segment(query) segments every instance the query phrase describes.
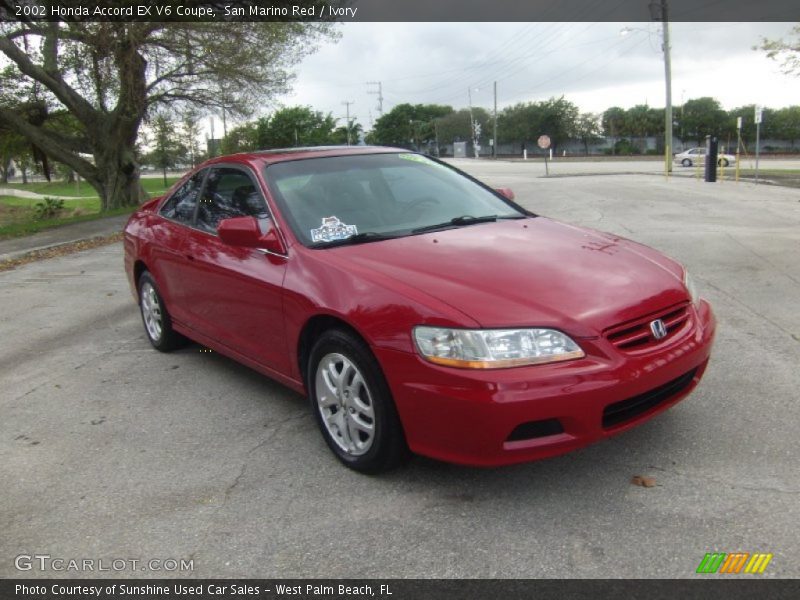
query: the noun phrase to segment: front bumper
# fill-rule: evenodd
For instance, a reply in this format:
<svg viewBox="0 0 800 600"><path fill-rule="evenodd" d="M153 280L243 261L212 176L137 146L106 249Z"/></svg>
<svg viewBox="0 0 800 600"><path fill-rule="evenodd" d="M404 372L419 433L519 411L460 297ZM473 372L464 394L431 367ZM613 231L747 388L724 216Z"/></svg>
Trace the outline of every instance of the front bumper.
<svg viewBox="0 0 800 600"><path fill-rule="evenodd" d="M692 324L684 334L648 352L632 354L619 351L603 338L579 341L587 354L586 358L568 362L520 368L488 370L469 370L435 366L412 353L384 349L376 349L394 397L409 447L413 452L449 462L479 466L494 466L524 462L561 454L626 430L669 408L690 393L700 381L708 362L717 323L709 304L702 299L692 311Z"/></svg>

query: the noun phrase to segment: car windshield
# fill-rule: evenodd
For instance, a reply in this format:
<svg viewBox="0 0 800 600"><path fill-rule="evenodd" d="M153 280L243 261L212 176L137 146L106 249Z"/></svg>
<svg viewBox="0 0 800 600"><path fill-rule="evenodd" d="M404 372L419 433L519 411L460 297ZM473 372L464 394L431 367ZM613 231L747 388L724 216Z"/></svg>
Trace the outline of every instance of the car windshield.
<svg viewBox="0 0 800 600"><path fill-rule="evenodd" d="M527 214L517 206L448 167L418 154L408 153L382 153L305 159L276 163L266 167L266 179L279 207L302 244L313 247L322 247L347 242L366 242L448 228L468 226L499 219L524 218Z"/></svg>

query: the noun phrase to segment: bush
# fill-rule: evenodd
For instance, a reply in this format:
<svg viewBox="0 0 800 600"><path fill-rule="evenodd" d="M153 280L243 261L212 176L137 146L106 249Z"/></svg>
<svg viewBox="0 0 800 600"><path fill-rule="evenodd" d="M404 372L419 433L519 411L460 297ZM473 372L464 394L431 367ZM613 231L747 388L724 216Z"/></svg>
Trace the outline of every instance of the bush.
<svg viewBox="0 0 800 600"><path fill-rule="evenodd" d="M64 200L45 197L43 202L40 202L35 205L34 212L34 218L37 220L43 220L57 217L64 208Z"/></svg>
<svg viewBox="0 0 800 600"><path fill-rule="evenodd" d="M626 155L641 154L641 149L633 145L628 139L622 139L617 141L615 145L615 153L618 155Z"/></svg>

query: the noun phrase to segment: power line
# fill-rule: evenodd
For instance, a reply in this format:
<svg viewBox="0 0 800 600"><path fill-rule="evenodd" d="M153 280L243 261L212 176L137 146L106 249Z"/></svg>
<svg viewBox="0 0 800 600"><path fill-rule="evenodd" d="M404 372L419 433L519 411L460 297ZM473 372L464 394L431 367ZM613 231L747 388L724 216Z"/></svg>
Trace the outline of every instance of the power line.
<svg viewBox="0 0 800 600"><path fill-rule="evenodd" d="M378 90L368 90L367 93L373 95L377 95L378 104L377 108L379 115L379 119L383 114L383 101L384 99L382 91L382 81L369 81L365 83L369 86L376 85Z"/></svg>

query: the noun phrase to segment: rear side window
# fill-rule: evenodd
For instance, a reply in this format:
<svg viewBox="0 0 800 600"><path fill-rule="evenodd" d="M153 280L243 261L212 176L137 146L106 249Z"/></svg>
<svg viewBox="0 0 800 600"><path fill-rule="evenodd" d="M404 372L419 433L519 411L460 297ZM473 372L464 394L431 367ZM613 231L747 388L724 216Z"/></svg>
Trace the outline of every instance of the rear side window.
<svg viewBox="0 0 800 600"><path fill-rule="evenodd" d="M197 219L197 227L213 233L217 230L220 221L229 218L247 216L253 216L259 218L267 218L266 204L253 179L244 171L235 168L225 167L218 167L210 170L200 201Z"/></svg>
<svg viewBox="0 0 800 600"><path fill-rule="evenodd" d="M196 174L183 183L173 194L162 207L160 213L164 217L188 224L192 223L200 189L206 171L201 171Z"/></svg>

